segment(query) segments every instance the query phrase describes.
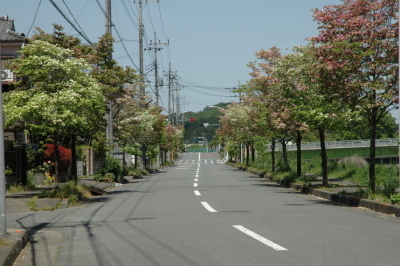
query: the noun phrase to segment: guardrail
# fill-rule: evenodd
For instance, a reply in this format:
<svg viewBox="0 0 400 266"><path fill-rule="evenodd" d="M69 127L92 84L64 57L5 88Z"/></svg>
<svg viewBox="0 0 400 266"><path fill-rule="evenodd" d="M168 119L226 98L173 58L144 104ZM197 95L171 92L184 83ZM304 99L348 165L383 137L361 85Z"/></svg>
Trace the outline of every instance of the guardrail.
<svg viewBox="0 0 400 266"><path fill-rule="evenodd" d="M326 149L349 148L366 147L370 147L370 139L364 140L355 140L333 141L325 141ZM399 146L399 140L394 138L392 139L376 139L376 147L389 146ZM302 150L314 150L321 149L320 142L307 142L302 144ZM296 150L296 144L287 144L287 150ZM276 143L276 150L282 150L282 146L280 143ZM268 145L267 150L271 150L270 144Z"/></svg>

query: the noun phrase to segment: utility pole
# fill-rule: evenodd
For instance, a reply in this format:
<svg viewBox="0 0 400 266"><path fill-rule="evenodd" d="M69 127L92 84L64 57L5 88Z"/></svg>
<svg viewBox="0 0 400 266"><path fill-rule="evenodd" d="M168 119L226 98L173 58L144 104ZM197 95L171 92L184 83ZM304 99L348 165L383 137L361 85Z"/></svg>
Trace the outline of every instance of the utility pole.
<svg viewBox="0 0 400 266"><path fill-rule="evenodd" d="M150 48L149 46L148 50L154 50L154 57L155 57L154 61L155 79L155 90L156 102L158 106L159 104L159 89L160 85L158 75L158 61L157 52L164 48L158 45L169 45L169 41L166 43L161 43L158 39L158 43L157 40L156 32L154 32L154 43L150 43Z"/></svg>
<svg viewBox="0 0 400 266"><path fill-rule="evenodd" d="M172 113L173 103L172 105L173 97L173 87L175 76L175 75L171 69L171 63L169 63L169 69L167 74L166 75L168 79L168 119L171 123L172 121Z"/></svg>
<svg viewBox="0 0 400 266"><path fill-rule="evenodd" d="M106 131L106 139L108 144L112 147L113 147L113 105L111 100L107 98L107 104L108 112L106 115L107 124ZM111 0L106 0L105 6L106 8L105 28L105 32L110 34L112 37L112 30L111 9ZM112 54L108 54L110 61L112 57Z"/></svg>
<svg viewBox="0 0 400 266"><path fill-rule="evenodd" d="M111 16L111 0L106 0L105 6L106 12L105 25L105 29L106 33L112 33L111 31L112 27Z"/></svg>
<svg viewBox="0 0 400 266"><path fill-rule="evenodd" d="M0 76L0 237L2 237L6 236L7 232L7 228L6 207L6 198L5 165L5 160L4 155L5 157L4 142L4 137L3 114L3 110L2 87L2 81ZM1 41L0 43L0 58L1 56ZM0 71L1 73L1 68Z"/></svg>
<svg viewBox="0 0 400 266"><path fill-rule="evenodd" d="M179 121L180 107L180 101L179 92L180 88L177 84L176 89L176 111L175 115L176 119L176 125L179 125Z"/></svg>
<svg viewBox="0 0 400 266"><path fill-rule="evenodd" d="M142 94L142 98L144 99L145 95L144 76L144 67L143 63L144 53L143 45L144 27L142 17L143 8L142 1L143 0L139 0L138 5L139 3L139 8L138 12L139 16L139 64L140 84L140 90Z"/></svg>

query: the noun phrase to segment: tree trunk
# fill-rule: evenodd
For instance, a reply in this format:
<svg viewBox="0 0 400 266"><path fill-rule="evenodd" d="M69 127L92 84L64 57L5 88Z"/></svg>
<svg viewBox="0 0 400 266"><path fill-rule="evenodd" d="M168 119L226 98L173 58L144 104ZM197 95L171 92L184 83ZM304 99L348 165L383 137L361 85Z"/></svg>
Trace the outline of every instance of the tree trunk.
<svg viewBox="0 0 400 266"><path fill-rule="evenodd" d="M272 139L271 142L271 158L272 172L275 172L276 171L275 160L275 139Z"/></svg>
<svg viewBox="0 0 400 266"><path fill-rule="evenodd" d="M146 145L143 144L142 147L142 157L143 169L145 170L147 168L147 164L146 151Z"/></svg>
<svg viewBox="0 0 400 266"><path fill-rule="evenodd" d="M302 153L301 149L302 135L300 131L296 131L296 140L297 158L297 175L299 178L302 174Z"/></svg>
<svg viewBox="0 0 400 266"><path fill-rule="evenodd" d="M318 129L320 138L321 152L321 160L322 160L321 164L322 172L322 185L326 187L327 185L328 187L328 178L327 159L327 155L325 143L325 130L320 127Z"/></svg>
<svg viewBox="0 0 400 266"><path fill-rule="evenodd" d="M59 170L60 154L58 146L58 137L56 133L55 132L54 139L54 151L56 160L55 165L55 185L57 189L59 186L59 174L60 174Z"/></svg>
<svg viewBox="0 0 400 266"><path fill-rule="evenodd" d="M76 136L77 135L73 134L71 136L71 150L72 160L71 173L72 179L75 183L76 182L78 181L77 170L77 161L76 144Z"/></svg>
<svg viewBox="0 0 400 266"><path fill-rule="evenodd" d="M252 161L254 164L255 158L255 154L254 143L251 144L251 149Z"/></svg>
<svg viewBox="0 0 400 266"><path fill-rule="evenodd" d="M250 146L247 142L246 147L246 167L247 167L249 166L249 162L250 156L249 157L250 151L250 147L248 146Z"/></svg>
<svg viewBox="0 0 400 266"><path fill-rule="evenodd" d="M376 150L375 152L376 144L376 138L377 122L378 124L377 117L377 109L373 108L370 121L370 145L369 166L369 188L373 194L374 193L376 192L376 187L375 168L375 164Z"/></svg>
<svg viewBox="0 0 400 266"><path fill-rule="evenodd" d="M138 166L137 159L138 161L138 156L136 155L134 155L135 160L134 167L135 168L139 167Z"/></svg>
<svg viewBox="0 0 400 266"><path fill-rule="evenodd" d="M242 159L241 155L242 157L242 145L243 144L239 143L239 148L237 153L237 157L238 159L234 161L239 161L241 163L242 162L241 157Z"/></svg>
<svg viewBox="0 0 400 266"><path fill-rule="evenodd" d="M289 166L288 160L287 149L287 144L285 140L286 139L281 139L282 149L282 156L285 167L286 168L290 167Z"/></svg>

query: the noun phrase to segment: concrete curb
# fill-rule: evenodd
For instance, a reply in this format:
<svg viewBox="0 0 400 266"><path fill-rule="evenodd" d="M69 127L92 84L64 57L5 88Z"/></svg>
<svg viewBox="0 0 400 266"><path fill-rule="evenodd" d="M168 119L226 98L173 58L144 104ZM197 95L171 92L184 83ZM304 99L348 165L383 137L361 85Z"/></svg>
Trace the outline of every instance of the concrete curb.
<svg viewBox="0 0 400 266"><path fill-rule="evenodd" d="M396 205L387 203L383 203L371 200L357 198L337 193L305 186L301 185L302 184L290 183L278 182L278 184L284 187L288 187L297 191L304 194L307 194L322 198L348 206L355 207L361 207L369 209L374 211L383 213L397 217L400 217L400 205ZM265 178L273 182L269 177L257 172L253 171L247 171L258 176L262 178Z"/></svg>
<svg viewBox="0 0 400 266"><path fill-rule="evenodd" d="M7 235L4 239L4 244L0 250L0 266L9 266L13 265L13 264L23 248L25 247L29 240L29 237L26 231L22 230L12 229L8 229L7 231Z"/></svg>

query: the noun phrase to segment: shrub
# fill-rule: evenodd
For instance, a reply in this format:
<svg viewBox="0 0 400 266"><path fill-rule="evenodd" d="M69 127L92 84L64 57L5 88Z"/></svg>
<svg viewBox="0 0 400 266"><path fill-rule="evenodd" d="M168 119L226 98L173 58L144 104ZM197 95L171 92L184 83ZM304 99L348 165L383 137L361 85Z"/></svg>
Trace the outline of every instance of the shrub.
<svg viewBox="0 0 400 266"><path fill-rule="evenodd" d="M390 199L390 203L393 204L400 204L400 194L394 194L392 195L391 195Z"/></svg>
<svg viewBox="0 0 400 266"><path fill-rule="evenodd" d="M297 173L294 171L291 171L287 172L284 176L283 181L282 179L283 183L284 184L282 185L287 186L291 183L295 182L295 181L297 177Z"/></svg>
<svg viewBox="0 0 400 266"><path fill-rule="evenodd" d="M91 194L88 189L84 186L80 185L78 185L74 182L69 182L62 185L57 189L48 190L44 191L38 195L41 198L69 198L69 204L76 205L77 203L78 205L80 200L87 199L91 198Z"/></svg>
<svg viewBox="0 0 400 266"><path fill-rule="evenodd" d="M106 173L104 177L105 181L109 182L113 182L115 180L115 176L114 173Z"/></svg>
<svg viewBox="0 0 400 266"><path fill-rule="evenodd" d="M149 174L149 171L147 170L143 170L142 169L141 174L144 176Z"/></svg>
<svg viewBox="0 0 400 266"><path fill-rule="evenodd" d="M329 174L330 173L334 171L338 170L339 166L339 163L338 162L334 160L329 160L327 166Z"/></svg>
<svg viewBox="0 0 400 266"><path fill-rule="evenodd" d="M295 182L298 183L303 184L317 181L317 176L313 175L303 175L301 176L296 178Z"/></svg>
<svg viewBox="0 0 400 266"><path fill-rule="evenodd" d="M107 157L102 168L99 171L100 174L104 176L107 173L113 173L115 177L115 178L119 178L121 176L122 172L122 167L118 159L111 157Z"/></svg>
<svg viewBox="0 0 400 266"><path fill-rule="evenodd" d="M287 172L291 171L291 169L289 165L285 164L283 160L278 160L278 161L276 165L276 171L279 172Z"/></svg>
<svg viewBox="0 0 400 266"><path fill-rule="evenodd" d="M389 198L392 194L394 194L395 189L398 187L399 182L398 179L399 181L398 166L396 165L377 165L376 168L376 182L379 192Z"/></svg>
<svg viewBox="0 0 400 266"><path fill-rule="evenodd" d="M103 176L100 174L96 174L95 176L94 174L93 180L96 182L100 182L100 180L101 180Z"/></svg>
<svg viewBox="0 0 400 266"><path fill-rule="evenodd" d="M37 196L33 196L35 197L32 197L31 201L27 203L28 207L33 211L37 211L38 210L38 206L37 201L38 197Z"/></svg>
<svg viewBox="0 0 400 266"><path fill-rule="evenodd" d="M302 171L311 174L317 174L317 175L321 174L321 160L319 159L314 159L310 160L303 160L302 163Z"/></svg>
<svg viewBox="0 0 400 266"><path fill-rule="evenodd" d="M339 164L347 164L356 166L360 167L364 166L368 166L368 162L363 158L355 156L350 156L352 157L346 157L338 161Z"/></svg>

